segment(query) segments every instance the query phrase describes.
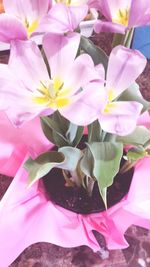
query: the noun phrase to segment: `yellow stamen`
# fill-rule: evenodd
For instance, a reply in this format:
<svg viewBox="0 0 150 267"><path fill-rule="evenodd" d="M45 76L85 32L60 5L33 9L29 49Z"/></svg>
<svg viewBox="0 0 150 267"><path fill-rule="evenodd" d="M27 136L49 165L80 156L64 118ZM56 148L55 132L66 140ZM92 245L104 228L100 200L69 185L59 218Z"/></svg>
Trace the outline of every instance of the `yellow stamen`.
<svg viewBox="0 0 150 267"><path fill-rule="evenodd" d="M115 16L112 17L112 21L115 23L121 24L125 26L128 26L129 16L129 10L127 9L120 9L116 12Z"/></svg>
<svg viewBox="0 0 150 267"><path fill-rule="evenodd" d="M110 102L115 98L114 91L115 90L111 89L108 91L108 102Z"/></svg>
<svg viewBox="0 0 150 267"><path fill-rule="evenodd" d="M105 107L103 111L105 113L111 113L112 109L114 109L116 106L115 102L110 102L112 103L107 103L105 106Z"/></svg>
<svg viewBox="0 0 150 267"><path fill-rule="evenodd" d="M62 3L68 6L72 5L71 4L71 0L55 0L56 3Z"/></svg>
<svg viewBox="0 0 150 267"><path fill-rule="evenodd" d="M29 38L33 32L38 28L39 24L38 20L33 21L30 23L26 18L25 22L25 26L27 30L28 34Z"/></svg>
<svg viewBox="0 0 150 267"><path fill-rule="evenodd" d="M108 92L107 104L105 106L103 112L106 113L110 113L113 108L115 108L116 105L115 102L112 102L115 98L114 90L112 89L111 88Z"/></svg>
<svg viewBox="0 0 150 267"><path fill-rule="evenodd" d="M55 78L54 80L44 82L40 82L40 85L33 97L33 101L40 105L43 105L49 107L53 109L61 108L69 104L71 101L68 94L71 91L68 89L63 87L63 83L59 78Z"/></svg>

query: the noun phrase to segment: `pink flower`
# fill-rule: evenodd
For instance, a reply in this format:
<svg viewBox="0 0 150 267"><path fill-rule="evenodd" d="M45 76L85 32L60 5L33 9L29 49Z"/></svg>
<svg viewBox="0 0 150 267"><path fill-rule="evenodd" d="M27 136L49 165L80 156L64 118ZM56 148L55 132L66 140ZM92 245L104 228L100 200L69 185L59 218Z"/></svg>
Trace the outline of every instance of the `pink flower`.
<svg viewBox="0 0 150 267"><path fill-rule="evenodd" d="M0 15L0 41L8 43L12 40L18 39L22 40L26 40L27 39L34 34L38 32L39 32L39 27L42 19L48 12L50 8L51 4L51 0L25 0L27 1L19 0L13 0L13 5L11 0L4 0L4 8L6 13Z"/></svg>
<svg viewBox="0 0 150 267"><path fill-rule="evenodd" d="M123 91L130 87L136 79L142 72L146 64L146 60L144 56L139 52L135 50L131 50L126 48L122 46L116 46L112 51L110 55L109 60L107 72L106 82L107 102L102 113L99 115L99 119L102 129L107 132L112 133L119 135L127 135L133 131L136 125L137 120L140 114L142 108L141 104L134 101L117 101L117 99Z"/></svg>
<svg viewBox="0 0 150 267"><path fill-rule="evenodd" d="M88 10L88 6L84 4L84 6L81 2L79 6L77 2L75 6L74 3L68 4L66 3L65 5L65 2L70 2L68 1L59 1L59 3L53 5L47 16L44 17L41 24L39 29L40 29L41 32L47 32L60 33L65 34L63 33L71 32L78 28L78 27L80 23L85 17L87 14ZM86 2L84 1L79 1L82 2Z"/></svg>
<svg viewBox="0 0 150 267"><path fill-rule="evenodd" d="M104 106L103 97L102 99L103 89L100 93L95 87L91 90L82 90L82 87L86 88L86 84L95 79L100 79L95 69L94 64L90 56L86 54L82 54L75 59L80 41L80 35L76 33L72 33L66 36L54 34L49 34L44 37L43 45L50 67L50 77L47 68L39 49L35 43L31 41L16 41L12 42L10 58L8 65L0 64L0 81L1 85L0 96L0 106L1 110L5 110L9 118L13 123L14 125L18 126L30 120L39 115L50 115L57 109L65 117L76 124L81 125L85 125L92 122L97 117L97 113L101 111L101 106L97 100L97 96L100 96L102 106Z"/></svg>
<svg viewBox="0 0 150 267"><path fill-rule="evenodd" d="M100 12L104 15L107 21L104 21L98 20L95 25L95 30L97 33L103 31L108 31L112 32L125 33L126 29L131 29L129 28L150 24L150 0L108 0L102 1L104 0L99 0L99 8Z"/></svg>

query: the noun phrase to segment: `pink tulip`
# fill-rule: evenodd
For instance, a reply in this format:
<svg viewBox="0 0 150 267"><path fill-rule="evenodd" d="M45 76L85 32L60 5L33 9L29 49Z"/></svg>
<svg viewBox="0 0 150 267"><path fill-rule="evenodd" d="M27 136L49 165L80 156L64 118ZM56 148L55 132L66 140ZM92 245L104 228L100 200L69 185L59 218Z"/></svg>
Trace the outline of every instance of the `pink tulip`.
<svg viewBox="0 0 150 267"><path fill-rule="evenodd" d="M120 135L126 135L130 133L134 130L138 118L140 114L142 109L142 105L134 101L116 101L120 94L132 85L136 79L142 72L144 69L146 64L146 60L144 56L139 52L135 50L128 49L122 46L116 46L112 51L109 58L106 81L107 103L104 108L103 112L99 115L99 119L102 129L107 132Z"/></svg>
<svg viewBox="0 0 150 267"><path fill-rule="evenodd" d="M91 57L87 54L83 54L75 58L76 56L80 40L80 35L76 33L72 33L66 36L55 34L49 34L44 37L43 46L49 63L51 76L50 78L47 68L40 51L36 44L31 41L16 41L12 42L11 52L8 65L0 64L0 82L1 86L0 95L0 109L5 110L9 118L14 125L18 126L40 115L50 115L57 109L65 117L76 124L81 125L85 125L92 122L97 117L97 113L101 111L101 104L103 107L105 103L102 96L104 91L98 92L100 91L95 88L86 91L86 86L89 82L100 78L95 68ZM97 100L98 95L101 100L99 104ZM84 86L85 90L80 89Z"/></svg>
<svg viewBox="0 0 150 267"><path fill-rule="evenodd" d="M84 4L84 5L80 3L80 5L75 5L71 4L69 5L63 3L68 1L58 1L61 2L54 5L53 6L49 12L47 16L44 17L41 24L39 29L41 33L42 32L48 32L59 33L63 34L69 32L71 32L77 29L80 23L85 17L87 14L88 10L88 6Z"/></svg>
<svg viewBox="0 0 150 267"><path fill-rule="evenodd" d="M97 33L103 31L108 31L112 32L125 33L126 30L131 28L140 26L150 24L150 0L108 0L102 1L104 0L99 0L99 8L100 12L104 15L107 21L98 20L95 25L95 30Z"/></svg>
<svg viewBox="0 0 150 267"><path fill-rule="evenodd" d="M2 14L0 14L0 41L8 43L12 40L18 39L22 40L26 40L34 34L39 32L39 27L41 23L42 18L47 14L51 6L51 0L25 0L27 1L20 0L13 0L13 5L11 0L5 0L3 1L4 5L4 8L6 13Z"/></svg>

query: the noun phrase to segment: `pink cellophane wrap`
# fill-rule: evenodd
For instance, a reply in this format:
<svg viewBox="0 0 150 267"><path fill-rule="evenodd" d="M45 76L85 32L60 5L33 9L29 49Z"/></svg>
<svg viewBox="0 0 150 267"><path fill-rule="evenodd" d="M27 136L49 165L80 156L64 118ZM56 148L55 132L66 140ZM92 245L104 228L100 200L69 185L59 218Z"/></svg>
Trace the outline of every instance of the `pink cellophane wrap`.
<svg viewBox="0 0 150 267"><path fill-rule="evenodd" d="M31 188L27 188L27 173L21 164L11 184L0 203L0 256L1 266L8 267L23 250L30 245L37 242L48 242L65 247L74 247L84 245L88 246L95 251L101 250L91 230L96 230L103 234L107 242L108 249L121 249L127 247L128 244L124 237L124 232L133 224L145 227L150 229L150 176L148 171L150 164L150 157L146 157L142 160L140 160L136 166L129 192L123 200L119 203L106 211L89 215L83 215L74 213L66 210L54 204L47 198L42 185L42 181L35 183ZM145 124L144 123L149 117L142 117L139 123ZM26 160L29 154L24 151L24 155L22 160ZM146 127L150 128L150 124L147 123ZM44 146L39 149L44 150ZM37 154L41 152L38 150Z"/></svg>
<svg viewBox="0 0 150 267"><path fill-rule="evenodd" d="M37 154L42 152L48 148L49 141L46 139L41 129L39 117L27 123L20 128L15 128L8 119L5 113L4 112L0 112L0 173L3 174L13 177L18 169L27 152L28 151L34 158L34 154Z"/></svg>

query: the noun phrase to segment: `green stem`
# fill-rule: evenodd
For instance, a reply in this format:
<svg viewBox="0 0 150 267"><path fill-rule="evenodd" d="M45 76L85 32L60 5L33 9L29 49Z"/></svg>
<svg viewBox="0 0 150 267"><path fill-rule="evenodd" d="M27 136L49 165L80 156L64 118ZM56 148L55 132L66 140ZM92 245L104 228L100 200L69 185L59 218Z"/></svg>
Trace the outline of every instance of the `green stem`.
<svg viewBox="0 0 150 267"><path fill-rule="evenodd" d="M132 29L128 30L125 36L123 44L125 47L130 48L131 46L132 41L134 32L134 28L130 28Z"/></svg>
<svg viewBox="0 0 150 267"><path fill-rule="evenodd" d="M112 45L113 48L118 45L123 43L124 39L124 35L117 33L115 34L114 35Z"/></svg>
<svg viewBox="0 0 150 267"><path fill-rule="evenodd" d="M121 34L118 33L114 34L112 45L112 47L114 47L120 44L126 46L124 47L130 48L132 42L134 30L134 28L131 28L131 29L127 31L125 35Z"/></svg>

